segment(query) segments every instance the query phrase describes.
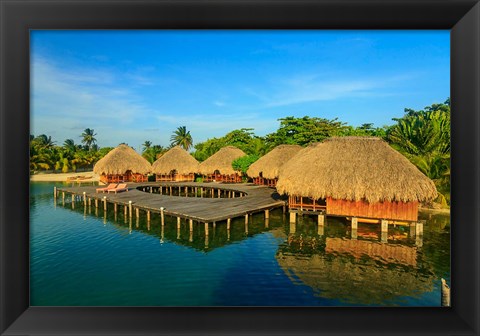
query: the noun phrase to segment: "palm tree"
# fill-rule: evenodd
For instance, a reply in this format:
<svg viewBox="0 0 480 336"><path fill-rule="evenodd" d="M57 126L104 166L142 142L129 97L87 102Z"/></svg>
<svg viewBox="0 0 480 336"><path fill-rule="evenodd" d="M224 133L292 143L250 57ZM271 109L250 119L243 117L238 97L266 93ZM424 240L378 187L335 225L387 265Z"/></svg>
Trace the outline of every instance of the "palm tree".
<svg viewBox="0 0 480 336"><path fill-rule="evenodd" d="M160 145L153 145L143 151L142 156L146 159L151 163L155 162L161 155L167 151L167 149Z"/></svg>
<svg viewBox="0 0 480 336"><path fill-rule="evenodd" d="M145 152L146 151L151 147L152 143L151 141L146 141L142 144L143 148L142 152Z"/></svg>
<svg viewBox="0 0 480 336"><path fill-rule="evenodd" d="M193 140L189 130L188 132L186 129L186 126L179 126L173 133L170 140L171 140L171 146L180 146L186 150L190 150L188 149L191 148L193 144Z"/></svg>
<svg viewBox="0 0 480 336"><path fill-rule="evenodd" d="M42 134L31 140L34 142L42 148L47 149L52 149L55 143L54 140L53 142L51 136L48 136L44 134Z"/></svg>
<svg viewBox="0 0 480 336"><path fill-rule="evenodd" d="M80 142L84 143L85 147L87 151L90 150L91 146L96 143L96 139L93 137L98 134L95 134L93 129L87 128L87 130L86 128L82 134L81 133L82 141Z"/></svg>
<svg viewBox="0 0 480 336"><path fill-rule="evenodd" d="M66 151L72 153L76 152L77 146L75 144L73 139L66 139L64 142L63 147Z"/></svg>

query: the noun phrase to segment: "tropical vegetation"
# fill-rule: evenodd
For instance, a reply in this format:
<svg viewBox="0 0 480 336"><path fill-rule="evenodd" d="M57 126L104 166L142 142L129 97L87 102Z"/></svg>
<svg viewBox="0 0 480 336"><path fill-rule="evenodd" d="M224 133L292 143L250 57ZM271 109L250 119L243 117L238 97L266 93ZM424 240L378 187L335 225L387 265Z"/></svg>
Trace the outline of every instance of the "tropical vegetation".
<svg viewBox="0 0 480 336"><path fill-rule="evenodd" d="M349 125L336 119L327 119L316 117L296 117L290 116L278 119L279 125L277 130L264 136L256 136L252 128L235 129L218 138L214 137L194 145L192 136L185 126L180 126L172 133L169 146L155 145L150 141L145 141L142 146L142 156L152 163L172 147L177 145L187 150L193 149L192 154L199 162L203 161L225 146L234 146L244 151L248 156L234 161L234 169L245 172L252 163L275 147L282 144L294 144L304 146L334 136L374 136L383 138L395 149L405 156L436 184L439 195L438 202L446 206L450 204L450 127L451 123L450 108L450 98L443 103L433 104L417 111L406 107L403 117L393 119L394 124L389 126L375 127L373 123L365 123L357 127ZM80 136L82 144L76 144L73 139L66 139L62 145L57 145L50 136L43 134L36 136L30 135L30 171L53 170L66 172L92 168L95 162L107 154L113 148L109 147L100 148L97 144L94 129L86 128Z"/></svg>

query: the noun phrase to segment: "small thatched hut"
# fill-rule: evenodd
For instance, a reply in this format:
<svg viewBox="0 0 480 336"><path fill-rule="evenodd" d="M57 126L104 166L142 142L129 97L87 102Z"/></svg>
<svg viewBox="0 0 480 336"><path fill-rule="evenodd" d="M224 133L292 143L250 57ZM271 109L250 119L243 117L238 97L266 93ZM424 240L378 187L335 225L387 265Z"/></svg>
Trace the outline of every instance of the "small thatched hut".
<svg viewBox="0 0 480 336"><path fill-rule="evenodd" d="M318 211L324 209L327 215L346 216L356 217L360 221L369 221L392 220L414 222L418 220L418 203L433 199L438 195L434 183L429 179L401 154L393 149L384 141L379 138L371 137L341 137L328 139L323 142L313 144L304 149L282 167L277 184L277 189L279 193L289 194L289 208L303 211L308 210Z"/></svg>
<svg viewBox="0 0 480 336"><path fill-rule="evenodd" d="M243 151L233 146L226 146L214 154L203 162L199 164L199 172L203 175L204 181L214 181L235 182L237 183L242 181L240 174L232 168L232 162L236 159L246 155Z"/></svg>
<svg viewBox="0 0 480 336"><path fill-rule="evenodd" d="M279 145L251 165L247 171L247 175L252 178L255 184L260 185L266 185L275 187L278 179L279 168L300 151L302 147L298 145Z"/></svg>
<svg viewBox="0 0 480 336"><path fill-rule="evenodd" d="M105 183L120 182L143 182L148 180L147 175L151 170L151 164L133 149L126 145L122 144L112 150L96 163L93 169L94 173L100 175L100 181Z"/></svg>
<svg viewBox="0 0 480 336"><path fill-rule="evenodd" d="M175 146L164 154L152 164L152 172L156 174L156 181L194 181L195 174L198 170L198 166L199 164L197 160L185 150L179 146Z"/></svg>

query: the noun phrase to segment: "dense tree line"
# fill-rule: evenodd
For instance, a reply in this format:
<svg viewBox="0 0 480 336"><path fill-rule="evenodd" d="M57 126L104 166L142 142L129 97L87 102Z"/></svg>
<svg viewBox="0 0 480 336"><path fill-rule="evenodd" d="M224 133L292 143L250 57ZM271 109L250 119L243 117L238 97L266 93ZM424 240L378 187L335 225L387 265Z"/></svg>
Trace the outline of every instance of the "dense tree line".
<svg viewBox="0 0 480 336"><path fill-rule="evenodd" d="M232 145L244 151L248 156L234 162L235 169L245 172L252 163L275 147L282 144L295 144L303 146L334 136L372 136L381 137L418 167L424 174L434 181L440 194L437 201L446 204L450 204L450 98L443 103L430 105L418 111L407 108L403 117L393 119L394 124L389 126L375 127L371 122L355 127L338 120L304 116L300 118L291 116L279 119L279 127L275 132L262 136L255 135L252 128L244 128L233 130L222 137L209 139L194 145L192 136L185 126L178 127L172 134L169 146L153 145L151 141L144 141L141 155L152 163L172 147L178 145L187 150L194 149L192 154L198 161L203 161L225 146ZM64 172L75 171L79 168L89 168L113 148L109 147L99 148L96 142L94 130L87 128L81 135L81 144L77 144L71 139L66 139L61 146L55 144L51 137L43 134L36 137L32 135L30 139L30 171L55 170Z"/></svg>

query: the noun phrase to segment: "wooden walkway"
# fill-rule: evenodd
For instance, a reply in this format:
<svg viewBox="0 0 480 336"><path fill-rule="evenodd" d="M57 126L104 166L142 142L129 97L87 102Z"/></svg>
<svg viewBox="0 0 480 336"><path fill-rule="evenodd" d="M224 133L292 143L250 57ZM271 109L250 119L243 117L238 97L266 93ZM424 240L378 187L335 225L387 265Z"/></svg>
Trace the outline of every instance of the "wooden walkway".
<svg viewBox="0 0 480 336"><path fill-rule="evenodd" d="M243 216L247 219L249 214L265 211L266 219L270 209L286 206L285 200L280 197L275 189L263 186L258 186L250 184L234 184L183 182L146 182L144 183L128 183L129 191L117 193L96 193L97 186L81 186L57 188L55 197L65 199L65 195L69 195L73 201L80 201L90 205L92 199L98 207L103 207L113 203L116 210L119 205L124 207L125 212L135 210L138 217L138 209L146 211L149 219L150 212L159 213L170 216L206 223L227 220L228 224L232 218ZM158 188L159 186L176 188L177 190L186 188L208 191L210 196L212 188L214 189L214 198L207 196L199 197L173 196L149 192L150 188ZM238 196L234 198L217 198L218 189L223 194L234 190ZM106 196L106 203L103 202ZM131 210L129 204L131 200ZM244 195L239 197L240 193Z"/></svg>

